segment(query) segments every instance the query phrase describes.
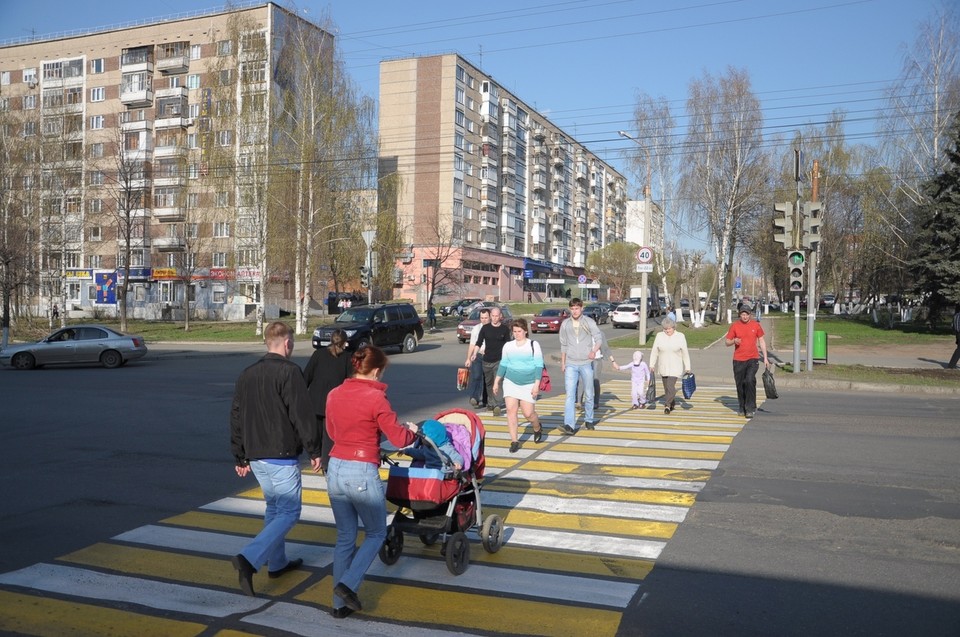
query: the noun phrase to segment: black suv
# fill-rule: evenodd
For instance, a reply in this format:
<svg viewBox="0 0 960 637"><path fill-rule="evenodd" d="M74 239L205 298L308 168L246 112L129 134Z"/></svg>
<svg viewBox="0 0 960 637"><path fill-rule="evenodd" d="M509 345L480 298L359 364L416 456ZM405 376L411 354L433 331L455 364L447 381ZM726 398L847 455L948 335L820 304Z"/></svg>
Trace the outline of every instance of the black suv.
<svg viewBox="0 0 960 637"><path fill-rule="evenodd" d="M337 329L343 329L347 335L349 348L355 350L365 345L372 344L382 347L399 346L402 352L414 352L424 332L421 320L415 308L409 303L360 306L347 309L338 316L333 324L319 327L314 331L312 342L314 349L329 345L332 332Z"/></svg>

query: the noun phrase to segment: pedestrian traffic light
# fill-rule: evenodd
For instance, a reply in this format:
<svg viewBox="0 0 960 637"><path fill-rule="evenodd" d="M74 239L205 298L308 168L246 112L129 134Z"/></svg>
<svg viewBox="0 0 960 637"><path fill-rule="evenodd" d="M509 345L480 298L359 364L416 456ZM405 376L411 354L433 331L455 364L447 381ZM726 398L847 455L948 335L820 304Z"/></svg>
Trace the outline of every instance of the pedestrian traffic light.
<svg viewBox="0 0 960 637"><path fill-rule="evenodd" d="M793 202L775 203L774 228L775 232L774 237L775 241L783 245L788 250L794 248L794 232L795 226L794 207Z"/></svg>
<svg viewBox="0 0 960 637"><path fill-rule="evenodd" d="M370 269L365 266L361 266L360 270L361 282L361 287L370 287Z"/></svg>
<svg viewBox="0 0 960 637"><path fill-rule="evenodd" d="M804 291L804 276L806 261L806 252L799 250L791 250L788 256L788 268L789 290L792 293L800 293Z"/></svg>
<svg viewBox="0 0 960 637"><path fill-rule="evenodd" d="M804 203L802 207L803 217L803 226L802 247L810 249L816 249L820 241L821 237L819 233L821 204L820 202L811 202L809 201Z"/></svg>

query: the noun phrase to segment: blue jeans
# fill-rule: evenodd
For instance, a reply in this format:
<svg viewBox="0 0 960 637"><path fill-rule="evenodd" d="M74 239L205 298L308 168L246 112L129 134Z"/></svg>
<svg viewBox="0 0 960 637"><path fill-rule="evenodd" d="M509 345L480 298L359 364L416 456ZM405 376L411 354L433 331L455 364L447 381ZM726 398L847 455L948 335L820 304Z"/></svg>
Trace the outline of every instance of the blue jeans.
<svg viewBox="0 0 960 637"><path fill-rule="evenodd" d="M301 512L302 498L301 474L299 465L283 465L273 464L259 460L250 461L251 470L260 484L266 503L263 530L240 552L256 570L266 563L269 570L275 571L284 568L289 561L285 553L285 536L299 520Z"/></svg>
<svg viewBox="0 0 960 637"><path fill-rule="evenodd" d="M470 372L469 391L470 397L476 400L478 404L485 404L487 400L485 389L485 383L483 371L482 357L478 354L471 363L470 368Z"/></svg>
<svg viewBox="0 0 960 637"><path fill-rule="evenodd" d="M568 362L565 369L564 378L566 396L564 414L564 424L575 429L576 417L575 406L578 382L582 385L584 391L583 402L585 413L585 424L592 424L594 420L594 374L592 362L587 362L575 365Z"/></svg>
<svg viewBox="0 0 960 637"><path fill-rule="evenodd" d="M384 484L379 474L378 466L370 462L350 461L331 457L327 477L328 493L337 529L333 574L334 585L342 583L356 593L366 572L374 561L386 537L386 505ZM362 522L365 534L364 540L359 548L355 545L358 534L358 519ZM344 601L334 594L333 605L336 609L344 606Z"/></svg>

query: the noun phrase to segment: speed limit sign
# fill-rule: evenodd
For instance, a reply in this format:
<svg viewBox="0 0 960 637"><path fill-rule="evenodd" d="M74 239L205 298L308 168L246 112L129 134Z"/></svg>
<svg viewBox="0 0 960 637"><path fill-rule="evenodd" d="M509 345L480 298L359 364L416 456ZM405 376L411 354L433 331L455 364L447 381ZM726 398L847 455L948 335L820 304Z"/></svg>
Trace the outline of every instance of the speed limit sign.
<svg viewBox="0 0 960 637"><path fill-rule="evenodd" d="M638 263L643 264L647 264L652 262L653 258L653 250L649 247L641 247L637 253L637 259Z"/></svg>

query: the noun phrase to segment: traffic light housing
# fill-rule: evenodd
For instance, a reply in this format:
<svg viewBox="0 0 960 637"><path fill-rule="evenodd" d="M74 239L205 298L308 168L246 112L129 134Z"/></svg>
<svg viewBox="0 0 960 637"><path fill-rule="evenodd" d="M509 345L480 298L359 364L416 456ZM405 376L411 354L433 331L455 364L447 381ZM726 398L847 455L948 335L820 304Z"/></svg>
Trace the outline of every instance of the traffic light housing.
<svg viewBox="0 0 960 637"><path fill-rule="evenodd" d="M793 202L775 203L774 230L774 240L782 245L789 250L794 247L794 236L795 226L794 207Z"/></svg>
<svg viewBox="0 0 960 637"><path fill-rule="evenodd" d="M360 270L361 286L364 287L370 287L370 269L366 266L361 266Z"/></svg>
<svg viewBox="0 0 960 637"><path fill-rule="evenodd" d="M803 219L803 226L802 247L809 249L816 249L820 241L821 237L819 233L821 204L822 203L809 201L804 203L802 207Z"/></svg>
<svg viewBox="0 0 960 637"><path fill-rule="evenodd" d="M788 255L788 274L789 292L796 294L800 293L804 291L805 282L806 253L801 250L791 250Z"/></svg>

